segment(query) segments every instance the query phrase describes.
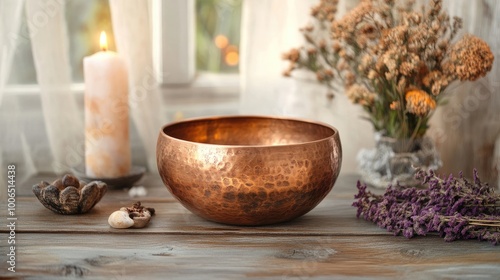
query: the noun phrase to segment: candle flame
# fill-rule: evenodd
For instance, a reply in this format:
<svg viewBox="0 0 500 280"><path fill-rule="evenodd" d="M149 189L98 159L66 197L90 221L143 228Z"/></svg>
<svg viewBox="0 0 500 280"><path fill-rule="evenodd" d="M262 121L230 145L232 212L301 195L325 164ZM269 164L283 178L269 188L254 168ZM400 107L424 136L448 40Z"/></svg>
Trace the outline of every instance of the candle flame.
<svg viewBox="0 0 500 280"><path fill-rule="evenodd" d="M100 35L100 46L102 50L103 51L107 51L108 47L106 34L103 30Z"/></svg>

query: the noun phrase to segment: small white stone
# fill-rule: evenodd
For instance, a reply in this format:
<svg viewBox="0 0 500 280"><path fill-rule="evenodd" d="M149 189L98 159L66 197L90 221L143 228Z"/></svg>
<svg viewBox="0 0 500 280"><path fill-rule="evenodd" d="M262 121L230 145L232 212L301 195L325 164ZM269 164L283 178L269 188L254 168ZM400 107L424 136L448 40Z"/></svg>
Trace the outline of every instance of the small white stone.
<svg viewBox="0 0 500 280"><path fill-rule="evenodd" d="M129 216L128 212L123 211L119 210L114 212L109 216L108 221L108 222L111 227L119 229L132 227L134 225L134 221Z"/></svg>
<svg viewBox="0 0 500 280"><path fill-rule="evenodd" d="M135 186L131 188L130 189L128 192L129 197L133 198L136 197L143 197L147 195L147 190L142 186Z"/></svg>

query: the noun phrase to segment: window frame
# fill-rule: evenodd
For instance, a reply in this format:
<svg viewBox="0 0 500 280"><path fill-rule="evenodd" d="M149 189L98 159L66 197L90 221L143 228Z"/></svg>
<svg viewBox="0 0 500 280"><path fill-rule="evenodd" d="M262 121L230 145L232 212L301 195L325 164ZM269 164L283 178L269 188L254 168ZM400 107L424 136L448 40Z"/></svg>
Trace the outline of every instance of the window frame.
<svg viewBox="0 0 500 280"><path fill-rule="evenodd" d="M157 79L160 85L165 88L168 95L179 96L184 96L206 94L221 96L227 96L233 98L239 96L240 90L240 74L232 74L201 72L196 72L196 46L195 35L196 29L195 0L152 0L151 9L154 68L157 74ZM173 45L171 42L177 42Z"/></svg>
<svg viewBox="0 0 500 280"><path fill-rule="evenodd" d="M153 65L159 85L163 94L168 96L170 101L177 100L193 99L201 95L205 98L211 96L218 98L227 98L233 100L240 96L240 74L213 73L196 71L195 12L195 0L150 0L152 41ZM38 84L7 84L3 90L6 95L32 95L40 93ZM84 83L71 83L71 91L76 94L84 94ZM177 44L172 44L168 42L177 42Z"/></svg>

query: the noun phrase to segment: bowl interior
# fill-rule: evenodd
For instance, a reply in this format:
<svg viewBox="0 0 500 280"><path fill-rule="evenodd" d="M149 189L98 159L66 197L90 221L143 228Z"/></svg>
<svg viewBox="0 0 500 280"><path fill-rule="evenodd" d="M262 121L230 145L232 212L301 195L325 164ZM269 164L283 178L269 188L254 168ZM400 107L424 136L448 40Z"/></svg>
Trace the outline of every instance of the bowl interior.
<svg viewBox="0 0 500 280"><path fill-rule="evenodd" d="M220 145L264 146L281 145L290 145L318 141L330 137L336 133L334 129L326 126L305 121L285 119L260 117L236 117L230 117L192 120L171 124L163 128L163 132L168 136L182 140L200 143Z"/></svg>

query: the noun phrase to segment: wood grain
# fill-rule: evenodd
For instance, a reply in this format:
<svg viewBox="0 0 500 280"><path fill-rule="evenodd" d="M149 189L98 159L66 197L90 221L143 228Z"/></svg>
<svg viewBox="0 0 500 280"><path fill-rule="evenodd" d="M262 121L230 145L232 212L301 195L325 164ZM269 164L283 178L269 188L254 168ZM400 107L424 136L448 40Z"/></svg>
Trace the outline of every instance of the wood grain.
<svg viewBox="0 0 500 280"><path fill-rule="evenodd" d="M355 218L355 210L351 205L353 198L357 176L341 176L332 191L319 206L303 217L287 223L262 227L239 227L222 225L203 220L185 210L168 192L157 175L147 174L140 184L148 187L148 196L140 199L144 205L156 208L156 214L148 228L119 230L110 228L107 222L108 214L122 206L129 205L138 199L130 199L125 190L110 190L96 207L88 214L67 216L53 213L41 205L30 191L30 184L43 180L52 181L56 176L42 173L18 188L16 213L18 218L16 232L16 274L7 271L7 242L0 242L0 275L49 279L57 277L104 279L126 278L197 279L236 279L240 278L259 279L361 279L410 278L414 279L447 278L475 279L480 278L495 279L500 273L500 249L488 243L471 240L448 243L436 235L407 240L402 236L395 237L371 223ZM0 227L0 238L5 241L9 233L6 227ZM0 219L6 221L5 212L0 210Z"/></svg>
<svg viewBox="0 0 500 280"><path fill-rule="evenodd" d="M108 279L125 277L130 278L144 277L148 278L217 279L231 279L244 278L257 279L268 278L272 279L331 278L363 277L372 278L408 278L426 279L439 277L475 279L500 275L500 250L492 250L488 243L467 242L445 243L440 238L431 237L408 240L402 237L376 236L330 237L296 237L292 239L285 236L209 236L118 234L70 234L20 234L18 241L18 263L17 276L39 275L48 277L61 276L79 276ZM6 245L2 244L2 252Z"/></svg>
<svg viewBox="0 0 500 280"><path fill-rule="evenodd" d="M325 200L309 213L298 219L285 223L261 227L243 227L231 226L210 222L196 216L187 210L171 196L157 175L148 174L140 184L148 188L148 197L131 199L125 190L109 190L101 201L89 213L82 215L64 215L56 214L45 208L35 197L32 193L26 191L30 185L43 180L52 181L55 177L43 174L32 179L23 187L17 200L17 214L25 220L19 224L18 232L44 233L69 232L97 232L101 233L130 232L164 233L169 234L228 234L254 234L323 235L350 235L354 234L369 235L378 234L385 235L390 234L367 222L355 218L355 209L351 206L353 197L357 190L355 186L356 175L341 177ZM156 208L156 214L148 227L143 229L112 229L107 223L108 216L113 212L124 206L130 206L137 200L141 201L144 206ZM0 212L0 219L6 219L6 212ZM7 232L7 228L0 228L0 232Z"/></svg>

